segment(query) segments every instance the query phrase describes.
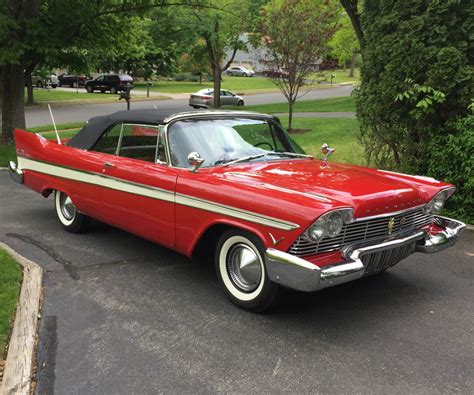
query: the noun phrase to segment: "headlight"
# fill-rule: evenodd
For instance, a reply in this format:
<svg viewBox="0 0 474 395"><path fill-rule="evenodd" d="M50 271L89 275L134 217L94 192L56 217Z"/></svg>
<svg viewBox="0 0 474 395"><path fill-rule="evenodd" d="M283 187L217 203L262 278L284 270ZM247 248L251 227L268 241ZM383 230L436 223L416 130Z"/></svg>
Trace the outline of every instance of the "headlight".
<svg viewBox="0 0 474 395"><path fill-rule="evenodd" d="M438 213L442 210L447 199L454 193L455 189L456 188L452 187L444 190L438 193L429 203L425 205L423 209L425 213Z"/></svg>
<svg viewBox="0 0 474 395"><path fill-rule="evenodd" d="M318 241L322 239L326 236L332 238L336 237L342 231L344 224L352 222L353 218L353 209L344 208L346 209L341 209L332 211L322 216L312 225L308 228L307 233L308 238L313 241Z"/></svg>

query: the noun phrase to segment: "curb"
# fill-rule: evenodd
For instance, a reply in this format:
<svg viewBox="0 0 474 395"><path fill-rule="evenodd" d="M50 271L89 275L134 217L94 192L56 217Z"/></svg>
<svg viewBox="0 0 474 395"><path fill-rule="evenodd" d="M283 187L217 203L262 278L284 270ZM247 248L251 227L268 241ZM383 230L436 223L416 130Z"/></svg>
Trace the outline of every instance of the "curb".
<svg viewBox="0 0 474 395"><path fill-rule="evenodd" d="M35 263L25 258L16 252L6 244L0 242L0 247L9 253L23 268L23 279L12 333L9 346L0 394L4 395L17 394L29 394L31 389L31 379L33 372L33 363L36 338L36 333L39 316L40 300L42 289L42 276L43 270Z"/></svg>

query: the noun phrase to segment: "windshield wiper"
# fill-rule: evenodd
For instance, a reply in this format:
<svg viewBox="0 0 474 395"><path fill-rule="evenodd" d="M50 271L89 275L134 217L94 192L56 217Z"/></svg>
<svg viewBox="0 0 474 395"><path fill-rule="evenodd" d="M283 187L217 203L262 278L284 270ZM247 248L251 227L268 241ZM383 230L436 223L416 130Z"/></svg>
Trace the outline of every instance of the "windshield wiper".
<svg viewBox="0 0 474 395"><path fill-rule="evenodd" d="M244 162L259 158L263 157L267 155L268 154L265 153L261 154L249 156L244 157L230 161L224 164L223 166L226 166L237 163Z"/></svg>
<svg viewBox="0 0 474 395"><path fill-rule="evenodd" d="M294 157L309 158L313 158L313 156L311 155L302 154L290 152L268 152L267 155L274 156L283 156Z"/></svg>

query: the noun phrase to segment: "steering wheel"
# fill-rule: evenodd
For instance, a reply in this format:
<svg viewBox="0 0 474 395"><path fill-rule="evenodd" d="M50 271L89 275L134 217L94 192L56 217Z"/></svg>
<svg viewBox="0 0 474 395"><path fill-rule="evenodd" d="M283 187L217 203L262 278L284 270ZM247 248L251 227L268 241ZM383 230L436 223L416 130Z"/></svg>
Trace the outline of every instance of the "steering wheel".
<svg viewBox="0 0 474 395"><path fill-rule="evenodd" d="M254 147L258 147L264 145L268 145L269 148L270 146L270 150L273 150L273 146L269 143L264 141L265 142L261 142L254 144Z"/></svg>

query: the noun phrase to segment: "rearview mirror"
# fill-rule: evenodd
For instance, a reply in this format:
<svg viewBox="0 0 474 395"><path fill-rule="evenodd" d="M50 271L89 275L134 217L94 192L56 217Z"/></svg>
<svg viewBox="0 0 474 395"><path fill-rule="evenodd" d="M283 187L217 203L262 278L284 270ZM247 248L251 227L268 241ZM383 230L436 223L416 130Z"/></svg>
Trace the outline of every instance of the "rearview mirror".
<svg viewBox="0 0 474 395"><path fill-rule="evenodd" d="M206 159L201 158L200 154L197 152L191 152L188 156L187 158L188 162L191 166L191 167L190 171L194 173L201 167L205 160Z"/></svg>

